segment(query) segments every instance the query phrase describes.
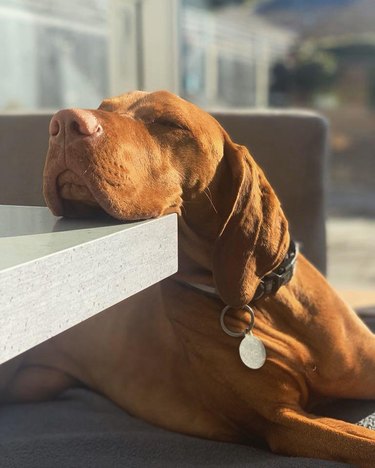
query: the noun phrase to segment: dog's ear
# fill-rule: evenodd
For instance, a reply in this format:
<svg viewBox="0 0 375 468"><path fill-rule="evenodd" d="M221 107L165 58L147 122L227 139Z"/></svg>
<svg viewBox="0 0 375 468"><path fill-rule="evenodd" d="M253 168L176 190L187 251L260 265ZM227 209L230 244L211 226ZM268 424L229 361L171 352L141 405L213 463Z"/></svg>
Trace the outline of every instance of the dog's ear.
<svg viewBox="0 0 375 468"><path fill-rule="evenodd" d="M230 177L232 181L227 181L226 185L230 184L231 190L223 196L221 205L224 209L224 216L226 220L216 241L214 250L213 267L214 278L218 292L225 303L234 307L238 307L250 302L253 297L262 277L277 267L282 261L286 254L290 242L287 221L283 213L278 199L263 173L252 158L246 148L235 144L225 134L224 158L228 169L225 177Z"/></svg>

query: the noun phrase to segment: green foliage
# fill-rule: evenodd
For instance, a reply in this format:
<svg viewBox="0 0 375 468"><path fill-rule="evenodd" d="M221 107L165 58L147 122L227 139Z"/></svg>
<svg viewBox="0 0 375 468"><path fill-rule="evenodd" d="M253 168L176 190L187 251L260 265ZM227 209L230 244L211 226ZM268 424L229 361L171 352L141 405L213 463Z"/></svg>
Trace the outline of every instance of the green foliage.
<svg viewBox="0 0 375 468"><path fill-rule="evenodd" d="M354 39L350 37L346 40L337 41L333 41L324 46L325 50L330 53L335 55L339 60L373 60L375 55L375 40L373 36L367 38L366 36L362 38L360 37Z"/></svg>
<svg viewBox="0 0 375 468"><path fill-rule="evenodd" d="M307 100L311 99L315 94L325 91L333 84L337 76L337 61L334 55L321 49L309 44L304 44L298 49L283 61L278 63L274 66L271 92L302 96Z"/></svg>
<svg viewBox="0 0 375 468"><path fill-rule="evenodd" d="M335 58L332 54L316 48L310 45L305 45L298 50L295 56L293 70L292 70L294 85L296 89L310 93L325 90L331 85L336 77L337 67L337 62Z"/></svg>

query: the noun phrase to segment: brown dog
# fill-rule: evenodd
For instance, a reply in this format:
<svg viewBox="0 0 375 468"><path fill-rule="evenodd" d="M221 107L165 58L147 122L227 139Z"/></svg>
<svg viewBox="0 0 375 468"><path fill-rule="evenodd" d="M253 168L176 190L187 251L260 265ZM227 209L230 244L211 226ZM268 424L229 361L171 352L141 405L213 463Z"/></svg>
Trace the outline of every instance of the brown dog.
<svg viewBox="0 0 375 468"><path fill-rule="evenodd" d="M36 348L2 369L9 374L2 390L3 399L32 400L50 397L69 386L82 383L102 393L130 413L167 429L211 439L245 443L256 437L264 437L273 451L291 455L339 460L365 467L373 466L375 458L375 432L352 424L311 414L312 405L327 398L375 398L375 337L303 256L298 256L296 272L291 281L274 293L253 301L263 277L276 269L286 257L290 243L288 225L274 192L246 149L235 144L213 118L195 106L167 92L135 92L104 101L97 111L69 110L56 113L50 124L50 144L45 170L44 187L47 204L56 215L72 216L89 214L101 208L119 220L145 219L175 212L179 214L179 273ZM232 331L244 331L252 317L250 311L242 307L251 302L256 315L254 333L264 344L267 354L265 364L258 369L250 369L241 362L238 351L241 340L227 335L220 324L220 314L225 304L232 307L224 318L225 326ZM207 294L193 286L193 282L216 288L218 297Z"/></svg>

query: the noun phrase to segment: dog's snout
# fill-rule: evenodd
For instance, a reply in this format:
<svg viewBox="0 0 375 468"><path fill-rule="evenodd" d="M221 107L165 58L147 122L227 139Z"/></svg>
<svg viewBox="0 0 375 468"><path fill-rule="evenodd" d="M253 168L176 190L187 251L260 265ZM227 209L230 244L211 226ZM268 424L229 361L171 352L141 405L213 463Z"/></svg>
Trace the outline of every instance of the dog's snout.
<svg viewBox="0 0 375 468"><path fill-rule="evenodd" d="M103 130L97 119L90 111L79 109L65 109L67 110L62 110L56 113L51 120L49 128L50 136L56 138L65 136L69 138L84 137L98 135Z"/></svg>

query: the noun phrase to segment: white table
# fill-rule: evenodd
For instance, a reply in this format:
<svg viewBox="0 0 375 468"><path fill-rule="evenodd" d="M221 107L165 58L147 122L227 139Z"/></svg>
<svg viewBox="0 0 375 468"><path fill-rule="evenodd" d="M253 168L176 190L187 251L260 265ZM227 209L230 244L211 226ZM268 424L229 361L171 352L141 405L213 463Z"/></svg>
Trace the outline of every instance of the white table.
<svg viewBox="0 0 375 468"><path fill-rule="evenodd" d="M67 329L124 299L177 272L177 215L169 215L162 218L124 224L110 218L98 220L70 220L54 217L46 207L27 207L0 205L0 363L4 362L49 338Z"/></svg>

